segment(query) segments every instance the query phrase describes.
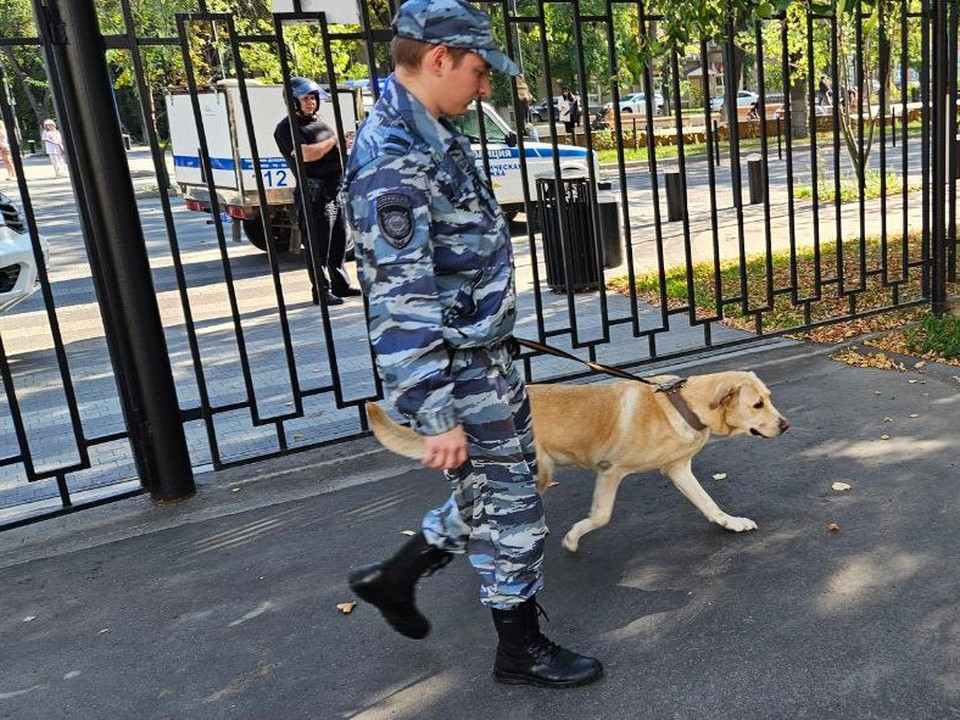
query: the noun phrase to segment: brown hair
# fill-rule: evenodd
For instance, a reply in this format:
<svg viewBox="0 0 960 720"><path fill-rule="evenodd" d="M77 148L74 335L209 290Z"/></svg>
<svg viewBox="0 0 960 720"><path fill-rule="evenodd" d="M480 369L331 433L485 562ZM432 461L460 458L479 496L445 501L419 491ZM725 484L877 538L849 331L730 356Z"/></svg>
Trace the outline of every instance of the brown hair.
<svg viewBox="0 0 960 720"><path fill-rule="evenodd" d="M391 42L391 54L395 65L414 71L418 70L424 57L435 45L429 43L395 35ZM458 65L470 50L446 46L454 61L454 66Z"/></svg>

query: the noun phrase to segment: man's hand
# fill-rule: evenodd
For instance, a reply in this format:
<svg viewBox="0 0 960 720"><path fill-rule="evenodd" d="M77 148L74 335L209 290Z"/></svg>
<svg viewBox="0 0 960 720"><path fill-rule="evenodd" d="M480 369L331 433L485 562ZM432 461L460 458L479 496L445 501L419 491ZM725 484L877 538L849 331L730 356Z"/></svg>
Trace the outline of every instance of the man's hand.
<svg viewBox="0 0 960 720"><path fill-rule="evenodd" d="M467 459L467 443L465 434L462 427L458 426L453 429L444 433L425 437L424 454L421 461L424 466L429 468L453 470L461 466Z"/></svg>

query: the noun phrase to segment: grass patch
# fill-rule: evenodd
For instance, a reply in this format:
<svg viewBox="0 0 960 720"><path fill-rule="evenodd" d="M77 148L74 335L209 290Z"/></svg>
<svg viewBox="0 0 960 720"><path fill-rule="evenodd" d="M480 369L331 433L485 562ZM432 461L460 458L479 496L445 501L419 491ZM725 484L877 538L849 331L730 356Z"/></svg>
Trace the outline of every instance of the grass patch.
<svg viewBox="0 0 960 720"><path fill-rule="evenodd" d="M904 186L903 179L900 175L893 173L887 173L885 187L881 189L881 176L875 172L865 177L864 188L864 199L878 199L882 194L895 195L903 192ZM840 202L851 202L859 200L860 194L858 184L855 178L843 178L840 183ZM822 179L818 183L818 199L822 202L834 202L836 198L836 190L835 183L831 180ZM813 187L808 184L795 184L793 193L795 199L813 199ZM922 189L922 182L910 182L908 186L908 191L918 191Z"/></svg>
<svg viewBox="0 0 960 720"><path fill-rule="evenodd" d="M912 353L922 355L933 355L954 360L960 360L960 317L947 315L942 318L928 315L918 327L906 331L905 335L907 347Z"/></svg>
<svg viewBox="0 0 960 720"><path fill-rule="evenodd" d="M912 262L920 258L921 239L918 233L910 236L905 244L898 238L889 238L885 248L878 238L866 239L862 249L859 240L846 241L838 248L836 243L821 244L820 251L818 297L817 264L813 248L798 248L795 265L787 252L748 258L744 269L745 296L738 262L728 262L715 271L713 263L700 263L692 267L693 282L688 289L685 266L665 270L665 289L668 306L674 310L692 309L699 320L720 316L722 324L756 333L759 327L766 333L799 329L793 336L824 342L834 342L858 335L897 328L920 321L929 310L925 303L808 330L799 327L880 309L922 299L921 274L918 268L911 268L906 281L902 278L904 253ZM660 305L660 278L656 272L636 277L636 290L641 300L654 305ZM629 291L628 278L618 277L610 281L610 289L623 293ZM837 272L841 257L845 282L842 294ZM873 271L883 267L884 253L886 257L887 285L882 274ZM960 283L947 286L950 294L960 293ZM862 268L866 274L860 284Z"/></svg>

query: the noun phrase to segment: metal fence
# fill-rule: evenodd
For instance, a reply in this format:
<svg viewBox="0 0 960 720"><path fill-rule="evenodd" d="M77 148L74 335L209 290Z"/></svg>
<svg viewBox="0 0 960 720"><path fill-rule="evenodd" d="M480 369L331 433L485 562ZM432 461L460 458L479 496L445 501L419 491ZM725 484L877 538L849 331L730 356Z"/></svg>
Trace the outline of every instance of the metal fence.
<svg viewBox="0 0 960 720"><path fill-rule="evenodd" d="M638 2L484 2L509 53L524 62L535 96L546 98L546 121L531 127L529 105L512 82L499 96L512 136L478 106L477 153L496 185L504 158L513 163L523 189L513 230L520 309L517 335L548 342L588 359L630 368L738 347L840 321L914 307L941 313L956 280L957 77L958 3L889 1L878 15L859 5L852 16L795 11L747 24L730 17L717 42L706 37L681 50L646 47L662 18ZM115 0L115 24L86 2L34 0L37 34L0 39L0 47L43 55L55 106L67 143L70 179L50 178L43 156L24 152L33 128L18 128L10 62L0 62L0 106L19 180L8 194L23 212L40 290L0 317L0 529L147 490L157 498L189 495L194 471L218 469L357 437L368 432L362 404L382 394L365 333L364 301L314 307L304 265L315 257L297 254L279 215L245 212L217 177L231 163L252 178L245 204L266 208L277 195L270 174L278 151L256 138L258 82L247 70L260 52L276 58L282 80L304 73L304 39L291 39L291 29L307 28L326 69L318 80L337 98L351 83L331 70L345 53L365 65L372 103L388 64L389 29L365 0L360 28L331 25L323 13L278 13L259 25L202 0L163 22L138 20L129 0ZM110 71L123 66L136 89L140 145L127 150ZM183 92L197 139L190 158L167 146L170 123L164 97ZM574 208L563 185L565 142L587 149L585 200ZM582 377L579 366L530 352L522 358L528 380L545 381ZM233 129L211 134L203 98L228 88L236 97ZM564 83L583 99L583 122L568 132L548 101ZM336 102L331 113L345 154L354 117ZM550 41L548 17L555 10L568 19L569 47ZM186 203L177 180L189 165L202 177ZM624 46L644 51L636 77L625 77ZM539 157L549 157L551 179L537 181L531 168ZM159 62L177 82L159 88L152 70ZM635 88L646 88L641 108L622 103ZM537 216L543 205L563 221ZM363 92L354 90L358 115L362 116ZM281 102L274 110L277 123L288 111ZM597 93L610 109L590 105Z"/></svg>

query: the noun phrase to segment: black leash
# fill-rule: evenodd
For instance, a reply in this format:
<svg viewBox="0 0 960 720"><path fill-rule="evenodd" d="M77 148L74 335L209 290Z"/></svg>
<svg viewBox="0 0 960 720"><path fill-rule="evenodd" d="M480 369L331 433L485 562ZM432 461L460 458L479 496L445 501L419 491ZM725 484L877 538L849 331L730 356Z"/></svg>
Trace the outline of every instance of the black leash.
<svg viewBox="0 0 960 720"><path fill-rule="evenodd" d="M545 344L530 340L514 337L517 344L532 350L575 361L583 364L595 371L624 379L634 380L647 384L657 386L659 390L663 385L625 371L598 363L580 358L572 354ZM686 382L682 380L673 382Z"/></svg>
<svg viewBox="0 0 960 720"><path fill-rule="evenodd" d="M687 404L678 391L687 383L687 378L679 378L675 380L663 383L659 383L623 370L580 358L570 353L539 342L520 338L513 336L512 340L516 345L540 352L575 361L585 365L593 371L624 379L632 380L657 387L656 392L664 393L678 412L691 427L697 431L705 430L706 426ZM508 340L508 349L514 357L519 353L511 347L512 343Z"/></svg>

